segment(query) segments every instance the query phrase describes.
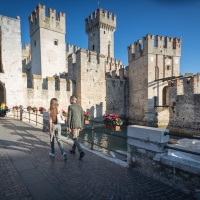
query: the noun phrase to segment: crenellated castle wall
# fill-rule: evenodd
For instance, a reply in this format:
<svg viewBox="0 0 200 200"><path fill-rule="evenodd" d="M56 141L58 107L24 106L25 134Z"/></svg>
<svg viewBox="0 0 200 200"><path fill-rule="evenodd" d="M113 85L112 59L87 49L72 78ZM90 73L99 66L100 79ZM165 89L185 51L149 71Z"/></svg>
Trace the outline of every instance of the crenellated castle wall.
<svg viewBox="0 0 200 200"><path fill-rule="evenodd" d="M56 16L56 10L54 10L50 8L48 10L48 16L46 16L46 6L41 6L43 5L38 4L36 8L34 9L32 13L29 17L29 23L30 33L30 37L36 32L38 28L42 28L65 34L66 33L65 20L65 13L58 12L58 16Z"/></svg>
<svg viewBox="0 0 200 200"><path fill-rule="evenodd" d="M70 79L76 82L76 87L75 91L78 98L78 102L82 105L83 109L89 111L92 117L96 118L100 118L106 113L117 113L121 115L119 116L125 117L127 113L127 100L128 102L127 93L127 78L125 75L125 66L122 65L121 61L105 56L95 52L83 49L79 47L69 44L67 45L68 49L67 51L68 59L68 70L67 79ZM127 97L124 99L122 98Z"/></svg>
<svg viewBox="0 0 200 200"><path fill-rule="evenodd" d="M169 81L169 95L170 107L169 109L170 113L169 124L168 128L172 131L184 133L196 134L200 134L200 73L194 75L190 73L191 74L186 74L183 78L172 81Z"/></svg>
<svg viewBox="0 0 200 200"><path fill-rule="evenodd" d="M85 27L86 33L87 33L96 27L100 26L99 25L103 27L105 26L105 28L116 29L116 15L112 13L107 11L108 10L102 10L104 9L100 8L96 10L98 11L93 12L89 17L85 19Z"/></svg>
<svg viewBox="0 0 200 200"><path fill-rule="evenodd" d="M32 80L32 88L27 88L25 87L23 91L24 106L30 106L34 107L34 106L39 108L41 106L46 107L44 108L48 109L50 104L50 100L53 98L57 98L59 102L59 106L61 110L62 109L67 110L69 103L69 99L73 92L72 84L67 85L66 79L61 78L57 78L58 80L58 88L56 88L56 82L55 78L51 77L46 77L47 87L47 89L42 89L42 84L43 80L41 76L39 75L33 75ZM23 75L23 80L25 86L27 81L27 76L24 72Z"/></svg>

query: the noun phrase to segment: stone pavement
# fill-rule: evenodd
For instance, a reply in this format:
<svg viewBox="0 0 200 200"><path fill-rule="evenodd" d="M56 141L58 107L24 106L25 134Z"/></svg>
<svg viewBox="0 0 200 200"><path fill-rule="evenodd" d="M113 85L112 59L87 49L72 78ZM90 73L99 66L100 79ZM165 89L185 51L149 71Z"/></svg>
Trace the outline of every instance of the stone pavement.
<svg viewBox="0 0 200 200"><path fill-rule="evenodd" d="M79 154L71 155L68 153L71 145L64 143L68 158L68 160L64 161L56 143L56 158L49 157L50 147L48 134L43 132L38 128L23 122L6 118L0 118L0 200L13 200L17 199L22 200L28 199L41 200L60 200L64 199L81 200L120 200L124 199L129 200L162 199L173 200L178 199L185 200L194 199L194 198L158 181L149 178L131 169L119 165L111 161L101 157L89 151L85 150L86 154L82 161L79 161Z"/></svg>

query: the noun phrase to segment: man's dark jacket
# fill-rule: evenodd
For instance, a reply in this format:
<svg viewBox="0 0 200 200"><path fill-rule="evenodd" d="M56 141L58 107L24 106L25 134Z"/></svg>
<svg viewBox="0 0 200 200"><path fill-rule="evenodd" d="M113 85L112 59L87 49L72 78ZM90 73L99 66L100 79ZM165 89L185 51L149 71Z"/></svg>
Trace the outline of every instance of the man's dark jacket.
<svg viewBox="0 0 200 200"><path fill-rule="evenodd" d="M82 128L84 123L84 113L82 107L75 103L74 103L70 105L69 104L68 111L67 126L69 128Z"/></svg>

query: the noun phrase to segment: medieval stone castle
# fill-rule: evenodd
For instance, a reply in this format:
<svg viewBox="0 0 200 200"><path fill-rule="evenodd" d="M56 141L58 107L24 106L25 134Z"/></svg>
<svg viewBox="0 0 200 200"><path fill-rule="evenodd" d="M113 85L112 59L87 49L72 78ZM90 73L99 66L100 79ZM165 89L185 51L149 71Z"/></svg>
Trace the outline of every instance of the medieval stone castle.
<svg viewBox="0 0 200 200"><path fill-rule="evenodd" d="M88 37L88 50L69 44L66 45L65 37L66 31L65 14L60 12L57 15L55 10L49 9L47 17L46 14L46 7L39 4L29 17L30 44L25 44L24 49L21 49L21 40L20 21L19 16L15 19L0 15L0 101L5 101L9 107L17 105L22 105L25 107L29 105L38 107L40 106L49 107L50 98L57 97L61 108L66 109L69 104L69 97L75 94L78 98L78 103L95 118L101 118L104 113L117 113L123 118L128 119L130 123L157 126L166 125L170 130L194 133L200 133L200 72L196 75L188 74L181 76L180 71L181 39L150 35L148 34L144 37L128 47L128 66L123 66L122 62L114 58L114 33L116 29L116 15L100 8L85 19L85 30Z"/></svg>

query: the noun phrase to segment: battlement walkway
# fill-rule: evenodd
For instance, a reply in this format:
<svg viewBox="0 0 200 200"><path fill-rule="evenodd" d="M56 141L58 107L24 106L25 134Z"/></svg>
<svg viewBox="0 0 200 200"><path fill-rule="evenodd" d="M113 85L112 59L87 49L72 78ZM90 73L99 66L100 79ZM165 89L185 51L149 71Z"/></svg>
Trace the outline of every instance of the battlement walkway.
<svg viewBox="0 0 200 200"><path fill-rule="evenodd" d="M50 147L48 134L43 132L38 128L20 121L7 118L0 118L0 200L13 200L17 199L22 200L28 199L41 200L59 200L63 199L82 200L116 200L127 200L164 199L168 200L183 199L194 199L194 198L160 182L147 177L133 170L115 163L86 150L85 151L86 154L82 161L79 161L79 154L73 155L68 153L72 146L64 142L64 146L69 160L64 161L56 143L56 158L49 157Z"/></svg>

